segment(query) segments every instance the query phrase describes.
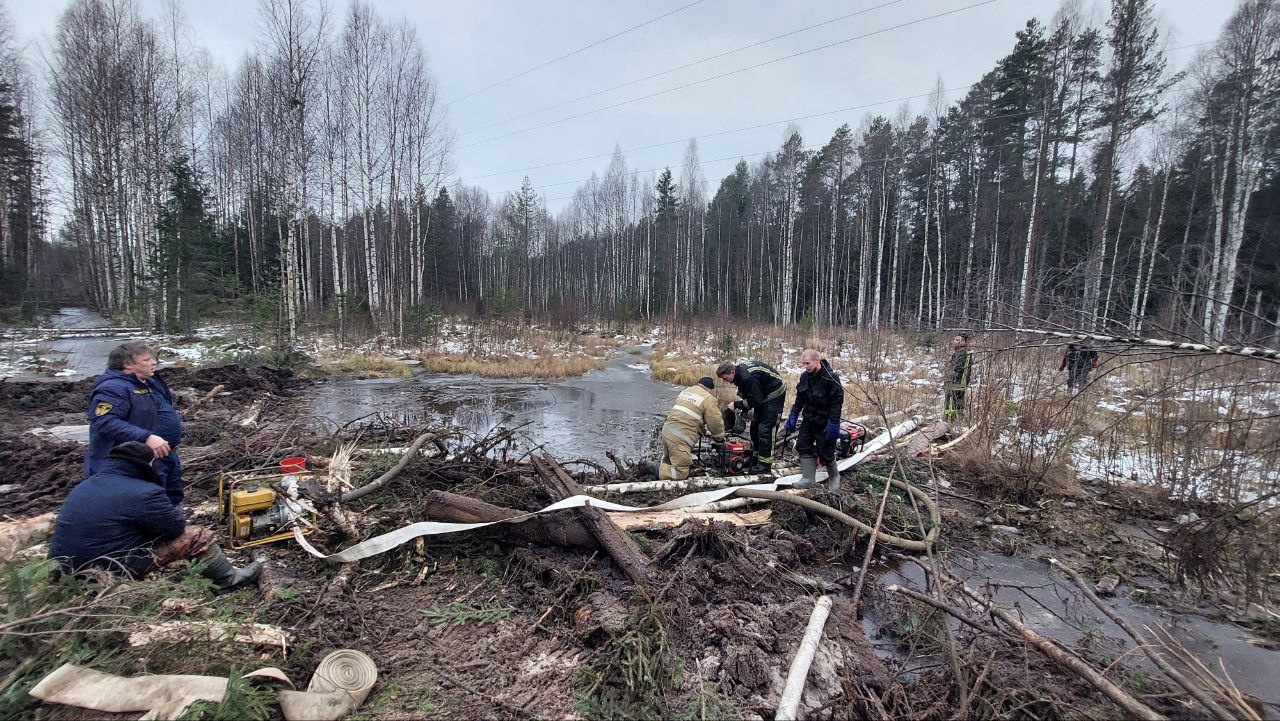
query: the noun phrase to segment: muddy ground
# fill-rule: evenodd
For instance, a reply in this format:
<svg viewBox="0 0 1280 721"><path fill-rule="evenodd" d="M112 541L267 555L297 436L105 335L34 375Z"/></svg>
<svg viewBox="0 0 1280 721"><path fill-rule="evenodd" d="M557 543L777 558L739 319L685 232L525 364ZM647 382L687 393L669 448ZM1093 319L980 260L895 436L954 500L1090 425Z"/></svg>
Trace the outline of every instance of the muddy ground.
<svg viewBox="0 0 1280 721"><path fill-rule="evenodd" d="M819 593L832 594L836 603L801 706L807 718L947 718L964 714L987 718L1113 718L1120 710L1080 677L1064 671L1005 629L996 635L951 620L930 607L884 590L889 581L924 586L922 573L890 549L879 547L860 598L853 595L867 542L840 525L798 507L779 505L769 522L744 527L694 524L630 535L654 567L649 584L632 584L601 549L556 546L547 539L522 538L508 526L407 545L359 563L345 577L338 565L312 558L288 541L232 553L237 563L264 556L268 567L259 588L203 598L192 616L279 624L296 635L287 652L239 647L122 649L117 633L98 634L75 661L121 673L217 673L275 664L302 681L333 648L362 649L378 664L380 677L359 718L773 718L789 663ZM914 480L942 476L943 533L934 558L976 590L984 586L980 566L1008 558L1029 572L985 589L1029 618L1045 612L1032 587L1064 593L1041 559L1057 556L1093 581L1115 573L1126 603L1164 613L1230 623L1263 647L1280 636L1280 628L1268 617L1186 593L1164 528L1192 509L1209 516L1216 508L1183 506L1104 488L1039 489L1013 500L986 468L943 458L932 468L902 468ZM307 417L298 398L306 384L277 369L228 367L197 371L167 370L162 373L187 407L223 384L186 422L187 510L192 521L215 525L217 476L223 471L272 466L285 457L305 452L317 468L342 441L402 446L420 430L377 419L337 429ZM481 439L456 433L446 441L447 456L415 461L382 490L345 507L366 536L432 516L433 491L447 491L516 510L536 510L556 499L498 435ZM0 462L8 471L0 514L22 518L55 509L80 475L83 446L26 435L29 428L82 422L89 382L0 385ZM1061 619L1060 640L1156 711L1175 716L1202 715L1202 709L1130 651L1132 643L1083 620L1084 607ZM13 699L52 668L29 663L71 659L59 636L5 637L0 668ZM814 498L869 521L879 500L874 480L866 475L835 496L818 490ZM909 536L916 519L907 498L892 493L885 525ZM323 520L311 542L330 553L352 542ZM82 710L37 705L11 706L47 718L87 718ZM385 472L395 458L355 466L354 486ZM1275 717L1277 700L1255 690L1257 709ZM664 500L670 495L617 498L636 505ZM614 480L587 468L579 483ZM1261 586L1269 594L1277 580L1263 570Z"/></svg>

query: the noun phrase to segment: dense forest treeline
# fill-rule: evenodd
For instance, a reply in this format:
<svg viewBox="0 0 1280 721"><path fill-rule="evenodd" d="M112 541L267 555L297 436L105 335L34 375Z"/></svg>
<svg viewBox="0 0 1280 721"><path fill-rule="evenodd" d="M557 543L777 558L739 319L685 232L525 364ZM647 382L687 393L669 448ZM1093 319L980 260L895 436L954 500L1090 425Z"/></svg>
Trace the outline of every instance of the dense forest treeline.
<svg viewBox="0 0 1280 721"><path fill-rule="evenodd" d="M62 13L42 72L16 50L11 21L0 17L0 206L0 302L9 306L80 297L95 307L159 327L181 328L238 303L273 321L285 339L311 326L341 324L412 336L443 308L570 320L582 317L668 319L714 314L788 323L840 324L868 330L1048 320L1078 328L1175 333L1208 340L1275 337L1280 319L1280 244L1275 241L1280 204L1275 171L1280 91L1280 7L1272 0L1243 0L1215 42L1198 48L1184 69L1170 68L1168 45L1148 0L1113 0L1104 25L1090 26L1076 4L1067 3L1049 20L1030 19L995 66L952 104L941 82L922 108L866 117L816 141L788 128L778 149L720 179L707 179L693 140L678 163L658 174L631 171L621 150L553 215L532 179L501 198L457 179L451 161L452 133L415 29L359 1L332 17L303 0L263 0L257 50L229 73L192 44L176 5L165 18L144 20L131 0L72 0Z"/></svg>

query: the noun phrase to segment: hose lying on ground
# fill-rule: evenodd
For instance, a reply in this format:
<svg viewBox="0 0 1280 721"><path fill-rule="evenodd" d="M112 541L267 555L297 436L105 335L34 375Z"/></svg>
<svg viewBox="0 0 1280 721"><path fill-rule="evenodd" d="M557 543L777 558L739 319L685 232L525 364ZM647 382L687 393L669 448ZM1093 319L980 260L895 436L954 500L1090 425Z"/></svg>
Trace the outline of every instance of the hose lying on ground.
<svg viewBox="0 0 1280 721"><path fill-rule="evenodd" d="M928 511L932 526L923 540L908 539L881 531L876 531L871 526L829 506L805 497L781 492L742 488L736 489L736 495L746 497L787 502L827 516L857 530L869 534L875 531L877 542L911 551L925 551L936 542L940 532L941 524L940 512L937 506L925 492L906 482L880 476L874 476L880 480L888 480L892 485L909 493L922 503Z"/></svg>

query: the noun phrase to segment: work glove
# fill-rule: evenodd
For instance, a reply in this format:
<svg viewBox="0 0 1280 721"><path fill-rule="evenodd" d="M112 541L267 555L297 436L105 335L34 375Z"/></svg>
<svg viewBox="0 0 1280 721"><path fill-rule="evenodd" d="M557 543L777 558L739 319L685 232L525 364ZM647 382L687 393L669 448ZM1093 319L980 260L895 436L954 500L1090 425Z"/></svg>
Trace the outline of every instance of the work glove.
<svg viewBox="0 0 1280 721"><path fill-rule="evenodd" d="M711 444L711 448L715 451L719 452L724 450L725 446L722 441L715 441L713 440Z"/></svg>
<svg viewBox="0 0 1280 721"><path fill-rule="evenodd" d="M830 420L826 426L825 431L825 437L828 442L833 442L838 438L840 430L840 423L836 420Z"/></svg>
<svg viewBox="0 0 1280 721"><path fill-rule="evenodd" d="M784 425L784 433L789 434L795 431L798 415L796 412L792 412L788 417L788 418Z"/></svg>

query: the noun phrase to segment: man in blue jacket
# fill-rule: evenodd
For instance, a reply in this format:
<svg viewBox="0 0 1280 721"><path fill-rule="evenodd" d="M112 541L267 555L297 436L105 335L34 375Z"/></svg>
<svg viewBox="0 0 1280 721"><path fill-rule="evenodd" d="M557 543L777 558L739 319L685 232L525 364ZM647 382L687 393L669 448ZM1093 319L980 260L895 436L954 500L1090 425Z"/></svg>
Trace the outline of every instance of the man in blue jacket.
<svg viewBox="0 0 1280 721"><path fill-rule="evenodd" d="M828 473L828 490L834 493L840 489L840 478L835 451L840 425L844 391L838 377L827 361L815 349L806 349L800 357L804 369L797 386L795 399L784 429L788 434L796 430L798 419L800 423L796 446L800 461L802 479L794 486L802 489L815 485L818 458L822 460Z"/></svg>
<svg viewBox="0 0 1280 721"><path fill-rule="evenodd" d="M107 371L96 377L91 393L87 415L90 425L90 437L84 468L86 475L96 473L112 448L124 442L138 441L150 448L156 458L155 469L161 476L165 492L173 505L177 506L184 497L184 487L177 447L182 439L182 425L169 388L155 373L158 362L151 348L143 342L130 342L118 346L109 354Z"/></svg>
<svg viewBox="0 0 1280 721"><path fill-rule="evenodd" d="M96 569L137 579L149 571L181 560L196 559L207 561L203 575L222 588L229 588L256 579L263 568L257 561L242 569L232 566L216 542L212 529L188 524L184 516L170 501L162 485L163 479L152 467L154 456L150 448L140 442L132 441L118 445L100 462L97 472L73 487L57 516L48 554L70 573Z"/></svg>

